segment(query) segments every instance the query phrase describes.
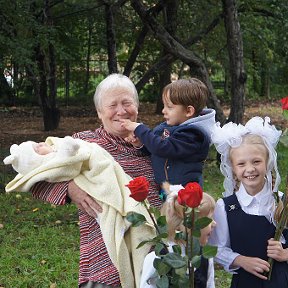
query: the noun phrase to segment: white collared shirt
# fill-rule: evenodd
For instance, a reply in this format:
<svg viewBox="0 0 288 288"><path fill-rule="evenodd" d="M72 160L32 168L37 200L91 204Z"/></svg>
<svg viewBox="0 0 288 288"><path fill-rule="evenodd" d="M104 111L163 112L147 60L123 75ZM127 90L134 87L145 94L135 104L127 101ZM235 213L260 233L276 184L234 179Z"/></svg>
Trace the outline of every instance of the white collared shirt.
<svg viewBox="0 0 288 288"><path fill-rule="evenodd" d="M217 224L212 233L209 239L209 243L218 247L217 255L214 258L216 262L223 266L226 271L231 272L235 271L237 269L231 269L230 267L234 260L239 254L232 251L230 243L229 229L226 215L225 206L223 199L219 199L216 204L214 215L213 217ZM261 191L254 196L249 195L241 183L240 188L236 193L237 198L242 209L245 213L255 215L264 216L271 222L272 217L275 207L275 201L273 195L270 188L266 180L266 183Z"/></svg>

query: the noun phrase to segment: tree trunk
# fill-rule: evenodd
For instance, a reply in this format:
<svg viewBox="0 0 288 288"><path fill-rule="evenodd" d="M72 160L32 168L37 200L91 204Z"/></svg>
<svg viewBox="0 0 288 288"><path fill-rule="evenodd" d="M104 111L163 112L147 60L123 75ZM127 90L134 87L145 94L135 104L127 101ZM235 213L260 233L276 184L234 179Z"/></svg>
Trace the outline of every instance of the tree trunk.
<svg viewBox="0 0 288 288"><path fill-rule="evenodd" d="M171 36L175 36L174 35L177 29L177 19L178 5L179 1L177 0L167 0L166 2L166 6L163 10L163 14L164 18L165 28ZM165 67L167 68L160 71L159 84L159 93L157 98L156 111L157 114L162 114L163 106L162 96L162 92L165 86L171 82L172 63L170 63ZM167 54L168 52L164 47L162 52L163 56Z"/></svg>
<svg viewBox="0 0 288 288"><path fill-rule="evenodd" d="M86 64L86 71L84 87L84 92L85 96L88 95L89 84L90 72L90 59L91 49L92 31L92 22L90 16L88 19L88 38L87 47Z"/></svg>
<svg viewBox="0 0 288 288"><path fill-rule="evenodd" d="M69 104L70 88L70 63L67 61L65 61L65 103L67 107Z"/></svg>
<svg viewBox="0 0 288 288"><path fill-rule="evenodd" d="M136 42L131 54L125 66L123 74L129 77L130 74L138 56L143 46L144 41L147 34L149 30L148 27L144 26L138 36L136 40Z"/></svg>
<svg viewBox="0 0 288 288"><path fill-rule="evenodd" d="M114 73L118 73L117 63L116 44L114 26L113 6L108 4L105 4L105 10L106 26L107 44L108 60L108 64L109 74Z"/></svg>
<svg viewBox="0 0 288 288"><path fill-rule="evenodd" d="M269 67L266 62L263 62L261 68L261 96L265 98L270 99L270 72Z"/></svg>
<svg viewBox="0 0 288 288"><path fill-rule="evenodd" d="M208 105L216 110L217 118L221 123L225 122L225 117L223 111L215 94L211 81L210 81L208 72L204 64L201 59L194 54L193 51L187 49L169 34L165 28L159 23L156 20L151 14L147 13L147 10L140 0L132 0L131 3L132 6L136 12L140 17L143 23L149 27L153 32L155 36L165 49L175 57L179 59L185 63L190 66L198 67L198 70L207 86L210 92L209 100L208 101Z"/></svg>
<svg viewBox="0 0 288 288"><path fill-rule="evenodd" d="M236 123L241 123L243 119L244 111L245 82L247 78L244 68L243 52L243 48L242 37L237 13L236 0L222 0L223 6L225 25L227 36L227 45L229 57L229 63L231 79L231 111L229 117L229 121L232 121Z"/></svg>
<svg viewBox="0 0 288 288"><path fill-rule="evenodd" d="M8 105L11 106L15 105L15 101L14 96L12 90L12 89L9 85L3 73L3 69L1 69L0 76L0 97L1 99L5 99L6 97Z"/></svg>

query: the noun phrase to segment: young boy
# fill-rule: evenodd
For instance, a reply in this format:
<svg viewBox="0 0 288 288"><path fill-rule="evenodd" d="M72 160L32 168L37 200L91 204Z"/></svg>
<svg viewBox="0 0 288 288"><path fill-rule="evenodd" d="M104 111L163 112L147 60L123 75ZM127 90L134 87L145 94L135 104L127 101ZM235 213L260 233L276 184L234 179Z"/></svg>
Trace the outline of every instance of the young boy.
<svg viewBox="0 0 288 288"><path fill-rule="evenodd" d="M163 90L162 98L164 105L162 112L166 121L151 130L142 123L137 123L126 119L121 121L123 126L128 130L134 133L137 138L126 139L136 146L141 144L137 140L139 139L141 142L151 154L152 164L156 181L160 185L166 181L173 185L181 185L185 186L188 182L197 182L201 185L203 184L202 175L203 162L207 157L211 139L210 135L215 123L215 111L212 109L205 109L208 95L208 90L205 84L195 78L177 80L167 85Z"/></svg>

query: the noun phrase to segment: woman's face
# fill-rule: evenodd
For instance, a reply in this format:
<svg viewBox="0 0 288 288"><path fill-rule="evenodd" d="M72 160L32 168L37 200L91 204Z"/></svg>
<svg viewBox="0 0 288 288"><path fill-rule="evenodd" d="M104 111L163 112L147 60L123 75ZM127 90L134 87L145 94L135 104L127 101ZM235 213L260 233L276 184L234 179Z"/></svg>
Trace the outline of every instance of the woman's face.
<svg viewBox="0 0 288 288"><path fill-rule="evenodd" d="M128 119L132 121L136 121L138 112L138 107L133 96L132 92L122 89L110 89L103 95L101 97L100 107L97 112L98 116L101 120L104 128L110 134L124 138L128 135L128 131L123 127L121 125L120 119Z"/></svg>

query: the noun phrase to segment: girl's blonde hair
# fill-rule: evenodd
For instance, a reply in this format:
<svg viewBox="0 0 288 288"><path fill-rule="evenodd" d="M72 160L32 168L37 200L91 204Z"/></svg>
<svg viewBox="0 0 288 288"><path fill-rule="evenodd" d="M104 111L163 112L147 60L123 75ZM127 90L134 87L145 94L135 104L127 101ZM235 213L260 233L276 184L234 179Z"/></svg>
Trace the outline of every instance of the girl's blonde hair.
<svg viewBox="0 0 288 288"><path fill-rule="evenodd" d="M266 152L267 161L267 165L268 167L269 159L269 152L267 146L266 146L264 141L262 137L258 135L252 134L247 134L242 137L242 141L241 145L243 144L260 145L264 148ZM231 146L229 154L230 156L231 157L231 151L232 151L234 147L232 147ZM239 147L235 147L236 148L240 147L238 146ZM230 157L230 161L231 159Z"/></svg>
<svg viewBox="0 0 288 288"><path fill-rule="evenodd" d="M163 205L161 209L161 214L166 216L168 235L168 240L174 241L175 235L176 230L180 231L184 231L184 226L182 225L183 221L183 217L184 207L178 203L177 199L177 195L173 194L168 194L166 202ZM214 211L215 207L215 201L213 197L207 193L203 192L203 198L198 208L197 206L198 214L198 218L206 217Z"/></svg>

